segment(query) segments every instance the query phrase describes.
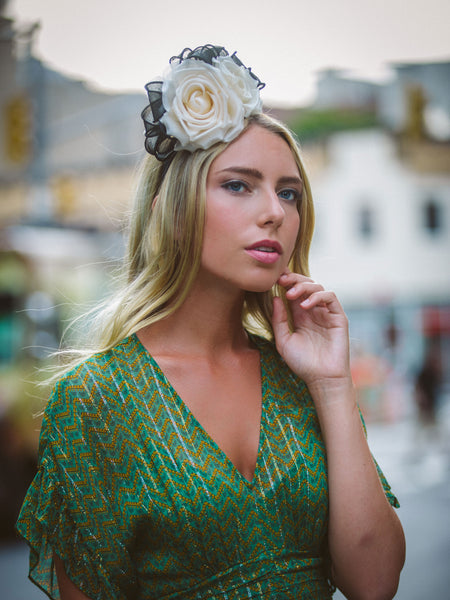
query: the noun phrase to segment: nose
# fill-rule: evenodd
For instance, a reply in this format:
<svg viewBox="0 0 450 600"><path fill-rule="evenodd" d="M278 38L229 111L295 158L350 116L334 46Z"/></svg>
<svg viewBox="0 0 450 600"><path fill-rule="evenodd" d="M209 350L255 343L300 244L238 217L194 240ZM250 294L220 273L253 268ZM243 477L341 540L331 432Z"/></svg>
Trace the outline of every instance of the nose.
<svg viewBox="0 0 450 600"><path fill-rule="evenodd" d="M262 209L259 216L260 226L272 226L277 228L282 224L285 217L285 211L280 199L275 191L268 191L270 190L264 192L262 204Z"/></svg>

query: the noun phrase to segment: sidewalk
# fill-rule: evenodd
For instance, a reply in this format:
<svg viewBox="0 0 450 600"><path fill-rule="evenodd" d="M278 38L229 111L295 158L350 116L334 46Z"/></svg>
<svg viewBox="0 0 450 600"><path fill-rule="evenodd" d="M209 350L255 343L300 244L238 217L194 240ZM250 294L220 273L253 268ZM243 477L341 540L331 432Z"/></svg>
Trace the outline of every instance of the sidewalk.
<svg viewBox="0 0 450 600"><path fill-rule="evenodd" d="M414 415L390 424L382 424L376 423L368 425L368 442L372 452L391 486L394 493L399 496L400 503L402 497L429 489L439 484L450 480L450 397L442 404L438 414L438 421L435 429L424 430L419 427Z"/></svg>
<svg viewBox="0 0 450 600"><path fill-rule="evenodd" d="M42 591L29 581L27 576L28 572L28 548L25 543L18 542L0 545L0 576L1 596L2 600L44 600L49 598Z"/></svg>

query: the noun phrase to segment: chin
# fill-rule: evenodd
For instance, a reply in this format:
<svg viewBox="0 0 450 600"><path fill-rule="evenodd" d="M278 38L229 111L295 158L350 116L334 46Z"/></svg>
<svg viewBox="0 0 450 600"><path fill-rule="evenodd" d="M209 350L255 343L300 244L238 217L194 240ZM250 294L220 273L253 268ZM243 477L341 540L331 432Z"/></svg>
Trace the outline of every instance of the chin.
<svg viewBox="0 0 450 600"><path fill-rule="evenodd" d="M276 283L276 281L269 284L264 285L260 284L256 284L252 285L247 284L244 289L245 292L250 293L264 293L270 291Z"/></svg>
<svg viewBox="0 0 450 600"><path fill-rule="evenodd" d="M273 272L268 278L268 272L265 277L249 277L245 282L243 288L246 292L262 293L270 291L277 282L279 278L280 274L276 273L275 276Z"/></svg>

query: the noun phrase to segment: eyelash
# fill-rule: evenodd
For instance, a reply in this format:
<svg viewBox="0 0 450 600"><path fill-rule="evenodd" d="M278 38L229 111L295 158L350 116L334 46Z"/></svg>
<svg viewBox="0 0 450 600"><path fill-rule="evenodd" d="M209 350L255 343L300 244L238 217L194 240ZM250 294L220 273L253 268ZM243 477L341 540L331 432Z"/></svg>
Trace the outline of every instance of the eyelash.
<svg viewBox="0 0 450 600"><path fill-rule="evenodd" d="M284 189L279 192L279 196L283 193L288 192L293 195L290 199L284 198L283 199L288 202L298 202L301 197L301 193L298 190L294 189Z"/></svg>
<svg viewBox="0 0 450 600"><path fill-rule="evenodd" d="M243 192L244 191L248 192L250 191L250 187L245 182L238 180L232 180L223 184L222 187L227 190L235 194L239 194ZM235 189L236 185L242 188L245 188L239 190Z"/></svg>
<svg viewBox="0 0 450 600"><path fill-rule="evenodd" d="M251 191L250 186L246 183L240 180L232 180L222 184L222 187L227 190L234 194L240 194ZM289 202L298 202L301 197L301 192L295 189L287 188L279 191L278 194L284 201ZM287 192L293 195L291 198L285 198L281 195ZM236 187L240 187L240 190L236 189Z"/></svg>

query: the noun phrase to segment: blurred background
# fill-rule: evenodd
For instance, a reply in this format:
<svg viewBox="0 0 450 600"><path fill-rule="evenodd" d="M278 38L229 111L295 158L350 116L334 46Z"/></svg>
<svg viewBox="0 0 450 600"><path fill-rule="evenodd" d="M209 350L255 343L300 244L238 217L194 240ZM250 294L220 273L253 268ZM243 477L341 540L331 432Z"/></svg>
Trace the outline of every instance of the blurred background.
<svg viewBox="0 0 450 600"><path fill-rule="evenodd" d="M311 260L312 276L337 292L350 319L353 372L373 451L399 499L409 552L396 599L448 599L450 543L450 163L450 44L448 40L449 4L434 0L409 3L376 1L363 8L360 3L323 1L319 10L302 1L227 3L213 19L207 1L189 3L189 14L182 2L171 3L171 13L150 1L131 0L125 9L105 2L0 1L0 578L4 600L45 597L27 581L27 548L16 538L13 526L24 495L35 472L40 416L50 390L38 385L69 321L109 294L123 251L124 228L133 192L136 168L143 156L143 129L139 113L147 103L142 86L161 72L171 55L207 42L225 45L268 84L263 91L265 110L287 122L300 138L318 213ZM77 328L66 337L67 344L77 344Z"/></svg>

